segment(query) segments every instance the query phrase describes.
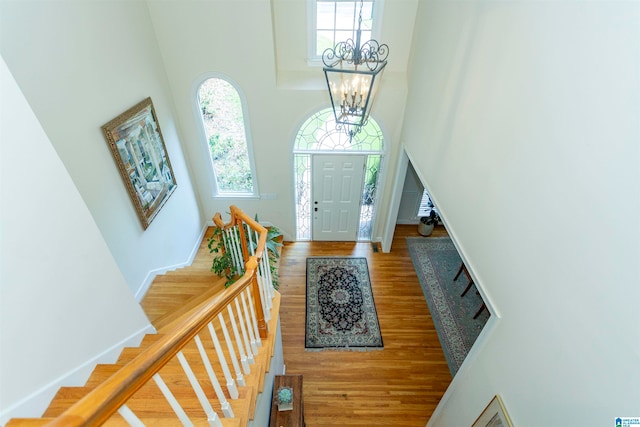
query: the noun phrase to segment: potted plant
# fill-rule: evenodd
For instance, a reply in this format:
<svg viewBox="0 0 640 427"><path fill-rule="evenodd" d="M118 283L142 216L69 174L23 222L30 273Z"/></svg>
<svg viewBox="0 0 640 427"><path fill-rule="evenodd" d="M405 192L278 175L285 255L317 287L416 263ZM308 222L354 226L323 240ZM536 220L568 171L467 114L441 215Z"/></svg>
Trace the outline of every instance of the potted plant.
<svg viewBox="0 0 640 427"><path fill-rule="evenodd" d="M424 216L420 218L420 221L418 227L418 233L423 236L430 236L435 226L440 220L440 218L436 211L432 208L428 216Z"/></svg>
<svg viewBox="0 0 640 427"><path fill-rule="evenodd" d="M283 247L283 240L284 236L281 230L273 225L268 227L268 231L266 244L269 260L269 265L272 277L272 283L275 290L279 289L279 275L278 271L279 259L279 251L278 247Z"/></svg>
<svg viewBox="0 0 640 427"><path fill-rule="evenodd" d="M273 288L277 290L279 286L278 262L279 256L279 250L278 248L283 246L283 240L284 236L281 230L277 226L270 224L269 225L263 224L267 230L266 247L272 279ZM260 222L257 214L255 214L255 221Z"/></svg>
<svg viewBox="0 0 640 427"><path fill-rule="evenodd" d="M212 263L211 271L215 273L220 277L226 277L225 287L232 285L239 277L235 272L231 252L226 250L222 236L222 229L216 226L211 237L208 239L208 246L210 253L214 255ZM269 265L272 277L272 285L277 290L279 285L278 266L278 257L279 259L278 247L283 245L283 233L275 226L271 225L267 227L268 232L266 243L266 250L269 261ZM258 242L252 241L253 246L251 250L254 250ZM235 237L239 238L238 232ZM256 214L256 222L258 220Z"/></svg>
<svg viewBox="0 0 640 427"><path fill-rule="evenodd" d="M289 411L293 409L293 391L291 387L285 386L284 387L280 387L277 391L275 395L275 401L278 406L278 411Z"/></svg>
<svg viewBox="0 0 640 427"><path fill-rule="evenodd" d="M237 276L232 273L233 262L231 252L226 251L222 236L222 229L216 226L214 229L213 234L208 241L208 247L211 254L215 254L212 263L211 271L215 273L220 277L226 277L225 287L228 287L237 280Z"/></svg>

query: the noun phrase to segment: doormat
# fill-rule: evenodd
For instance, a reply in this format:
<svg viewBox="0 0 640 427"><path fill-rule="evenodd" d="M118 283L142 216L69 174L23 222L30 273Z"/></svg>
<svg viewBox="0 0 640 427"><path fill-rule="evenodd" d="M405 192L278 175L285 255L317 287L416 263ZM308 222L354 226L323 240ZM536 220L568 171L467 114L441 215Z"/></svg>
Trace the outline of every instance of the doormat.
<svg viewBox="0 0 640 427"><path fill-rule="evenodd" d="M342 257L307 257L305 349L312 351L331 349L363 351L383 348L383 344L370 282L366 258Z"/></svg>

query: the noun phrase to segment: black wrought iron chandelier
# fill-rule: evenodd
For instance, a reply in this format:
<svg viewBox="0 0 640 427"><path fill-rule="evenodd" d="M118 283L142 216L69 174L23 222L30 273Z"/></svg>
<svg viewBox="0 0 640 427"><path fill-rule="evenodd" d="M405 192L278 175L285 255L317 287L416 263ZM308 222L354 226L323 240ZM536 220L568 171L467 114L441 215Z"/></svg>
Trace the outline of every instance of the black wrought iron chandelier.
<svg viewBox="0 0 640 427"><path fill-rule="evenodd" d="M380 79L375 79L384 69L387 64L387 58L389 51L387 44L381 44L372 39L361 44L361 29L363 1L361 0L356 40L350 39L339 43L333 48L328 48L323 52L322 59L325 66L324 71L335 118L337 129L344 129L350 139L366 125Z"/></svg>

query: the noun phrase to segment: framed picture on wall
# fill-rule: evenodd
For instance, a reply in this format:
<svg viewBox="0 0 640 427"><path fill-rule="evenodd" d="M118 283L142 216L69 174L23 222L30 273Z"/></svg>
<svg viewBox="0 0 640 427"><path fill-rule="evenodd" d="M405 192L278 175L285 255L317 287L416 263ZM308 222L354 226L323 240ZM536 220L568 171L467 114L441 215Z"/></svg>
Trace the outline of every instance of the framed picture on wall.
<svg viewBox="0 0 640 427"><path fill-rule="evenodd" d="M141 222L143 229L147 228L176 189L177 185L151 98L147 98L102 126L102 130L120 174Z"/></svg>
<svg viewBox="0 0 640 427"><path fill-rule="evenodd" d="M513 427L513 426L502 401L498 394L496 395L487 406L471 427Z"/></svg>

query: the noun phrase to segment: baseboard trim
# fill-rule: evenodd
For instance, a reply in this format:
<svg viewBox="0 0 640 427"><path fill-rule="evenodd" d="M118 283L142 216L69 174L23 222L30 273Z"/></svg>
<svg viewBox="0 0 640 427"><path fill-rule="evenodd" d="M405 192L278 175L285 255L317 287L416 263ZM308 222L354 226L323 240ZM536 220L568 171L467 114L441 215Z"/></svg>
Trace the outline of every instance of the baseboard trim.
<svg viewBox="0 0 640 427"><path fill-rule="evenodd" d="M0 426L4 426L11 418L28 418L41 417L46 410L54 396L61 387L70 386L83 386L93 371L97 364L106 364L116 362L121 352L124 347L135 347L139 345L146 334L152 334L156 333L155 328L150 324L137 331L71 371L37 390L21 400L0 412Z"/></svg>
<svg viewBox="0 0 640 427"><path fill-rule="evenodd" d="M191 265L199 249L200 245L209 226L209 224L205 224L202 229L189 255L187 260L181 263L163 267L149 271L143 282L139 287L135 295L137 302L141 302L148 291L156 276L176 269Z"/></svg>

